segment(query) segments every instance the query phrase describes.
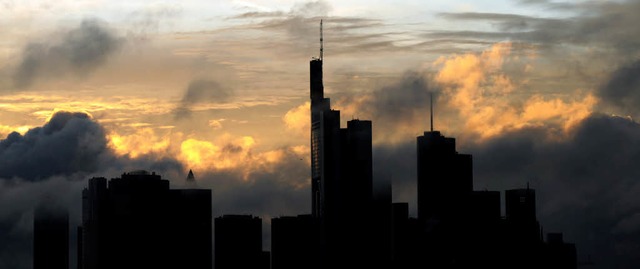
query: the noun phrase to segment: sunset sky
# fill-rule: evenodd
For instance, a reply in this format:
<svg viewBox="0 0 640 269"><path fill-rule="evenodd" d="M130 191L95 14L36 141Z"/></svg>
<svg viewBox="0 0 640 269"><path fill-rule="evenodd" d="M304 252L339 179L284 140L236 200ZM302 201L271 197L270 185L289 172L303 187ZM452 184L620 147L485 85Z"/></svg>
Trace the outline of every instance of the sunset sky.
<svg viewBox="0 0 640 269"><path fill-rule="evenodd" d="M319 21L324 20L324 63L325 95L331 99L333 108L341 111L343 127L352 118L373 120L375 182L392 181L394 202L408 202L415 217L416 182L415 138L429 128L429 94L434 93L435 129L457 139L458 151L474 155L474 189L501 190L531 185L537 192L538 217L546 232L564 232L566 241L576 243L580 262L590 257L596 268L638 268L640 262L640 138L640 79L640 2L604 0L582 1L520 0L445 1L441 0L370 1L358 0L324 1L256 0L118 1L34 1L0 0L0 261L0 268L31 268L30 243L33 206L44 199L52 199L70 207L72 225L79 224L81 191L90 176L115 177L126 171L141 169L156 171L171 181L172 187L180 188L189 169L194 170L199 186L212 189L214 216L228 213L261 215L268 238L269 217L310 213L309 122L309 60L319 55Z"/></svg>

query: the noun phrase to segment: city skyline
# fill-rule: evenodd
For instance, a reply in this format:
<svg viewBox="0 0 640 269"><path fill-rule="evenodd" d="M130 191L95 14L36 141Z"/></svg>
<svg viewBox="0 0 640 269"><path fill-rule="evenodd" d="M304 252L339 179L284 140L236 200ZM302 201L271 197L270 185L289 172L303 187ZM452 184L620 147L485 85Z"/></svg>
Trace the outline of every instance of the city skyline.
<svg viewBox="0 0 640 269"><path fill-rule="evenodd" d="M548 233L545 241L544 230L537 219L535 190L529 188L505 190L505 213L502 217L500 191L473 191L472 155L457 153L454 138L445 137L433 128L433 103L430 110L431 130L417 137L417 174L418 218L409 217L407 202L392 203L391 183L388 179L374 190L372 158L372 121L355 119L348 121L346 128L340 128L340 111L332 109L323 87L323 34L320 20L320 56L309 61L311 112L310 122L311 172L310 214L272 218L271 237L263 238L262 218L251 215L224 214L216 218L212 227L211 189L195 189L195 176L190 168L185 181L190 189L170 189L170 181L155 173L143 170L124 172L120 178L93 177L82 191L82 225L76 229L77 269L160 267L212 268L219 269L233 268L278 269L301 267L317 268L367 267L384 268L454 268L471 266L509 268L518 265L524 268L577 268L577 255L575 245L564 241L562 232ZM34 212L33 261L34 268L69 268L68 208L46 210L43 206ZM264 239L272 244L263 249Z"/></svg>
<svg viewBox="0 0 640 269"><path fill-rule="evenodd" d="M445 135L457 138L460 151L474 156L474 189L503 190L530 185L537 190L539 219L551 230L565 232L565 240L576 243L580 254L603 258L595 264L629 266L638 262L634 255L638 239L638 125L636 121L637 29L633 28L637 3L624 1L580 2L512 1L484 5L465 2L422 4L411 1L358 9L359 3L322 1L259 5L251 1L231 1L208 5L203 3L110 5L96 2L45 4L2 2L3 28L8 40L2 43L0 78L0 158L2 243L0 260L25 260L24 245L15 242L29 235L29 213L34 204L48 195L63 194L60 203L71 205L87 179L95 175L113 177L124 171L146 169L160 172L179 186L191 168L202 186L211 189L215 215L225 212L252 213L263 217L303 214L311 207L309 173L307 67L304 63L318 54L317 25L321 18L325 20L325 83L335 108L343 112L341 127L350 119L372 119L374 180L392 179L394 201L408 201L411 216L417 216L414 139L428 128L428 94L434 91L435 127ZM198 16L214 9L213 16ZM80 213L76 207L70 219Z"/></svg>

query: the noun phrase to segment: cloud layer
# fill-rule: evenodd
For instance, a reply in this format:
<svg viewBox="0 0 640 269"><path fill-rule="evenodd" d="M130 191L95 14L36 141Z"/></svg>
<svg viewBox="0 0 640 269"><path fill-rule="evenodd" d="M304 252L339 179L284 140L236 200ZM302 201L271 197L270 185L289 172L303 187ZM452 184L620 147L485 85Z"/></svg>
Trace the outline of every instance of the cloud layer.
<svg viewBox="0 0 640 269"><path fill-rule="evenodd" d="M45 125L27 131L24 136L16 132L11 133L4 140L0 140L0 159L4 160L0 164L0 178L19 178L32 181L43 180L53 176L59 176L68 175L80 172L94 172L98 170L103 158L110 158L104 131L101 126L94 121L86 113L58 112Z"/></svg>
<svg viewBox="0 0 640 269"><path fill-rule="evenodd" d="M78 27L62 34L62 36L46 43L38 42L34 42L27 44L23 50L22 59L16 69L14 76L14 83L16 87L21 88L28 87L37 80L43 78L50 78L56 76L65 76L69 74L73 74L81 77L86 75L105 63L109 57L116 52L122 43L122 39L118 37L102 22L95 20L84 20Z"/></svg>

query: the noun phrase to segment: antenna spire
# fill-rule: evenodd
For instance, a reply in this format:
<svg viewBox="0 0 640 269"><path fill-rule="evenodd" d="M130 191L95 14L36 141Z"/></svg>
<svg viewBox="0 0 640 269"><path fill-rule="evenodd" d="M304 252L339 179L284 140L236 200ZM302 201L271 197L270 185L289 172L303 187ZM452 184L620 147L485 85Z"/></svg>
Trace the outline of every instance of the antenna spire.
<svg viewBox="0 0 640 269"><path fill-rule="evenodd" d="M323 60L323 21L321 18L320 25L320 60Z"/></svg>
<svg viewBox="0 0 640 269"><path fill-rule="evenodd" d="M433 92L430 92L430 127L432 133L433 131Z"/></svg>

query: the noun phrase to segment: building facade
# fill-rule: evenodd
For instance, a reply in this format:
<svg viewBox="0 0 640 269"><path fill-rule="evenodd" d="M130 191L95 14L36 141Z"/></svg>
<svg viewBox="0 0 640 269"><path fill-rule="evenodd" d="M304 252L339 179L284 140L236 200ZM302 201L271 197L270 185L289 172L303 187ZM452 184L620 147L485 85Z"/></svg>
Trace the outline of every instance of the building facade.
<svg viewBox="0 0 640 269"><path fill-rule="evenodd" d="M212 229L211 190L191 189L174 190L169 188L169 181L156 174L145 171L134 171L113 179L99 178L90 178L88 187L83 190L83 202L82 225L79 230L78 260L80 269L125 268L193 268L210 269L212 265Z"/></svg>

